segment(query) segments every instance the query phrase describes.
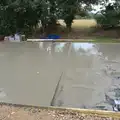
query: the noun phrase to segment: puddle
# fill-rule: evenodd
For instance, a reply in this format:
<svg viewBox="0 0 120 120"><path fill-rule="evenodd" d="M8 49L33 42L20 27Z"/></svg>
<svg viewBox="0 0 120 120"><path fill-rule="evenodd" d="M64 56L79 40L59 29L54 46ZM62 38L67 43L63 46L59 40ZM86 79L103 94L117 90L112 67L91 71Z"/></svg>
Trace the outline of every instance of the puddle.
<svg viewBox="0 0 120 120"><path fill-rule="evenodd" d="M63 52L64 47L66 43L60 43L56 45L55 48L55 52Z"/></svg>
<svg viewBox="0 0 120 120"><path fill-rule="evenodd" d="M79 50L81 48L88 51L88 50L93 49L93 45L95 44L89 43L72 43L73 46L75 50Z"/></svg>
<svg viewBox="0 0 120 120"><path fill-rule="evenodd" d="M75 51L80 53L80 55L86 55L97 54L98 52L95 47L95 44L89 43L72 43L73 47L75 50Z"/></svg>

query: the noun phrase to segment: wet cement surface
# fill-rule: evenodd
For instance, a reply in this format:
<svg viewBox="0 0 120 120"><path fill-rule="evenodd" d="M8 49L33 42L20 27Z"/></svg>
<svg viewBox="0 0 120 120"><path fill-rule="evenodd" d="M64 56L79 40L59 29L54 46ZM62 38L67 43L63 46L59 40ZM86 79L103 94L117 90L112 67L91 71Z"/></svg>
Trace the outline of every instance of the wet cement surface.
<svg viewBox="0 0 120 120"><path fill-rule="evenodd" d="M119 87L120 81L119 77L120 65L120 57L119 53L120 49L120 44L105 44L71 43L39 43L0 43L0 86L1 90L0 95L0 100L4 102L8 102L22 104L29 104L34 105L47 106L51 105L51 100L55 106L75 107L82 108L96 108L96 106L102 106L109 110L112 110L111 106L105 102L105 93L109 95L111 98L115 99L115 97L120 97L119 92ZM59 85L57 85L59 80Z"/></svg>

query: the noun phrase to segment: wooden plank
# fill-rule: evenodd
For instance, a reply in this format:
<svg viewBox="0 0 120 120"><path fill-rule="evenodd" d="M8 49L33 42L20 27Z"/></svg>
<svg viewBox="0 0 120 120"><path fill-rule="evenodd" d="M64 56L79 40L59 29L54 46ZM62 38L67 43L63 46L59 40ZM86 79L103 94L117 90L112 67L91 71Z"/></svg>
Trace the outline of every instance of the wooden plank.
<svg viewBox="0 0 120 120"><path fill-rule="evenodd" d="M120 43L120 40L118 39L56 39L58 40L50 39L27 39L27 42L90 42L95 43L93 42L98 43Z"/></svg>

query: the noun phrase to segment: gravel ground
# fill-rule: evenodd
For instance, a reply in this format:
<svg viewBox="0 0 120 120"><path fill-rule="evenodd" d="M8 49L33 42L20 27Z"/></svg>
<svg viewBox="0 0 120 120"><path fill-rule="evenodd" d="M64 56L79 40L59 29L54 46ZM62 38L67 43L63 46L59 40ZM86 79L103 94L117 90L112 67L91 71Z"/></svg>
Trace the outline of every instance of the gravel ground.
<svg viewBox="0 0 120 120"><path fill-rule="evenodd" d="M115 115L117 116L116 118L114 114L115 119L114 117L113 119L113 115L111 115L108 117L104 116L106 115L102 115L95 113L95 114L84 112L68 110L59 109L61 110L55 109L49 109L34 107L14 106L16 105L6 105L2 104L0 107L0 120L120 120L120 115Z"/></svg>

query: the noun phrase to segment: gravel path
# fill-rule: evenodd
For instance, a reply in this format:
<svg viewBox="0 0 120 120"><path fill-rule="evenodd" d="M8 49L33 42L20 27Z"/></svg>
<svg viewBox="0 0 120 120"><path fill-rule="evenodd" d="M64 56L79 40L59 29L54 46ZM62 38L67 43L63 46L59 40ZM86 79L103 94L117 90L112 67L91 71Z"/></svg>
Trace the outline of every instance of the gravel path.
<svg viewBox="0 0 120 120"><path fill-rule="evenodd" d="M119 113L115 113L111 112L111 114L104 113L104 115L100 115L101 113L94 112L94 115L92 112L88 112L87 114L87 110L82 111L81 109L81 112L76 110L77 111L73 110L74 111L70 110L66 109L67 110L63 109L49 109L48 107L48 109L36 107L32 107L28 106L30 107L12 105L8 104L2 104L0 107L0 120L120 120L120 115ZM114 116L115 118L112 117ZM108 115L105 115L106 114Z"/></svg>

